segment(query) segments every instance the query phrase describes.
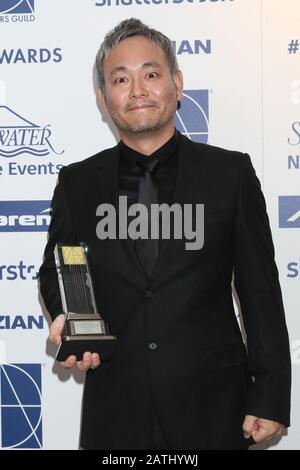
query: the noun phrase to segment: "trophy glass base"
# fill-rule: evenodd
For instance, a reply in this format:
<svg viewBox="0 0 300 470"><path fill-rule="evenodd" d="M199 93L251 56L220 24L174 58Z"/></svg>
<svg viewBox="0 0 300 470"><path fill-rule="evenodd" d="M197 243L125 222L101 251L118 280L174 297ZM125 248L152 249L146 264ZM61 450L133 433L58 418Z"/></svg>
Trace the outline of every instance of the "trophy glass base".
<svg viewBox="0 0 300 470"><path fill-rule="evenodd" d="M95 335L85 336L77 335L79 336L68 336L64 337L57 351L56 360L60 361L64 361L71 355L75 355L78 361L82 360L82 357L85 352L98 353L101 361L105 361L110 359L112 355L116 345L116 337L111 335L102 335L99 339L99 335Z"/></svg>

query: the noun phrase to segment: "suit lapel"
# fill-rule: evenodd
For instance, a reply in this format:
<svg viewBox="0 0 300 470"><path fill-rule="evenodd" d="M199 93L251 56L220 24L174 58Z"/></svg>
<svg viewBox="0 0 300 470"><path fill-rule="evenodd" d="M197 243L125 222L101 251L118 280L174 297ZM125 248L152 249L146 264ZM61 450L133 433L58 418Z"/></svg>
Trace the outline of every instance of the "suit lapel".
<svg viewBox="0 0 300 470"><path fill-rule="evenodd" d="M97 184L99 188L100 197L101 203L112 203L117 209L118 205L117 203L118 197L118 169L119 161L118 148L117 146L113 148L106 151L104 155L100 158L98 163Z"/></svg>
<svg viewBox="0 0 300 470"><path fill-rule="evenodd" d="M178 164L176 181L173 201L181 204L194 202L196 197L199 195L199 189L201 188L200 181L201 174L200 169L202 162L201 155L199 155L199 146L182 135L180 135L180 138L178 154Z"/></svg>
<svg viewBox="0 0 300 470"><path fill-rule="evenodd" d="M99 185L100 195L100 203L110 203L115 207L117 224L117 238L116 242L121 244L128 253L130 258L137 269L147 277L147 276L138 258L132 242L129 238L123 239L118 239L119 199L119 160L120 156L119 147L115 146L114 148L108 150L106 154L101 157L98 167L98 176L97 180Z"/></svg>
<svg viewBox="0 0 300 470"><path fill-rule="evenodd" d="M180 134L179 137L178 160L176 180L173 196L173 203L181 204L183 210L183 204L201 203L201 166L202 160L199 154L199 147L187 138ZM165 260L173 248L172 239L166 242L168 243L163 243L153 272L151 277L157 277L163 269ZM177 256L175 252L173 256Z"/></svg>

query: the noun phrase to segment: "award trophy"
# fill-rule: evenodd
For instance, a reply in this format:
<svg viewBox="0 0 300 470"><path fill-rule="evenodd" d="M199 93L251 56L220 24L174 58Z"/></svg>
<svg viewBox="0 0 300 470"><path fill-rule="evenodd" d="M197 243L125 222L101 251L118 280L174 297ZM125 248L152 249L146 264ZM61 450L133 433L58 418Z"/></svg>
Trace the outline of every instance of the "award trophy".
<svg viewBox="0 0 300 470"><path fill-rule="evenodd" d="M90 270L87 257L88 249L85 243L81 243L75 246L64 244L57 244L54 252L63 311L65 315L65 321L64 330L62 334L62 341L56 355L56 359L60 361L66 360L68 356L75 355L77 360L81 360L84 352L86 351L99 353L100 361L109 359L116 345L116 337L109 334L108 327L104 320L97 311Z"/></svg>

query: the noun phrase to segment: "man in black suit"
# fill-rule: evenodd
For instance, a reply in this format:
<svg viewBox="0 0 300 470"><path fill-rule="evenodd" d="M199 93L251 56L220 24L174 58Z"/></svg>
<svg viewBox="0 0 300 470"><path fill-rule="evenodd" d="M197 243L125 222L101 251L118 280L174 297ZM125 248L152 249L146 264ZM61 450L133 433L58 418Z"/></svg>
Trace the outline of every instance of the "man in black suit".
<svg viewBox="0 0 300 470"><path fill-rule="evenodd" d="M53 255L56 242L75 243L85 241L88 245L98 308L117 338L116 347L110 360L104 361L93 351L87 351L77 365L82 371L87 371L83 403L81 446L87 449L246 449L254 442L261 442L280 435L289 423L290 393L290 361L288 337L270 229L260 185L248 155L192 142L175 130L173 118L182 96L183 82L169 38L133 19L122 22L106 36L96 58L100 100L116 125L121 139L117 146L61 169L52 204L52 217L44 262L40 270L41 292L53 322L50 328L50 340L59 344L64 321ZM99 232L99 206L109 203L117 208L119 196L127 197L128 206L136 203L173 205L204 205L204 243L201 249L187 249L188 236L152 239L141 245L139 240L107 237ZM232 275L241 305L247 340L246 350L234 311L232 297ZM76 356L70 356L62 366L69 368L76 364Z"/></svg>

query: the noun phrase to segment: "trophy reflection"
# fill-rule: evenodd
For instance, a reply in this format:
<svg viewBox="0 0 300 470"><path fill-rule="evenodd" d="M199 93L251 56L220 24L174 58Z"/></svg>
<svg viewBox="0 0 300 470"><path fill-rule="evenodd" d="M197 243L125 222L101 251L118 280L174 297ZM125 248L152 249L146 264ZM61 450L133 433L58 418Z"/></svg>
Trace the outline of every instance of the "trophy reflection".
<svg viewBox="0 0 300 470"><path fill-rule="evenodd" d="M97 311L89 264L87 256L89 250L84 242L78 245L57 244L54 252L63 311L65 315L65 321L64 330L62 334L62 341L56 355L56 359L60 361L66 360L68 356L75 355L77 360L81 360L84 352L98 352L101 361L109 359L116 345L116 337L110 334L107 324Z"/></svg>

